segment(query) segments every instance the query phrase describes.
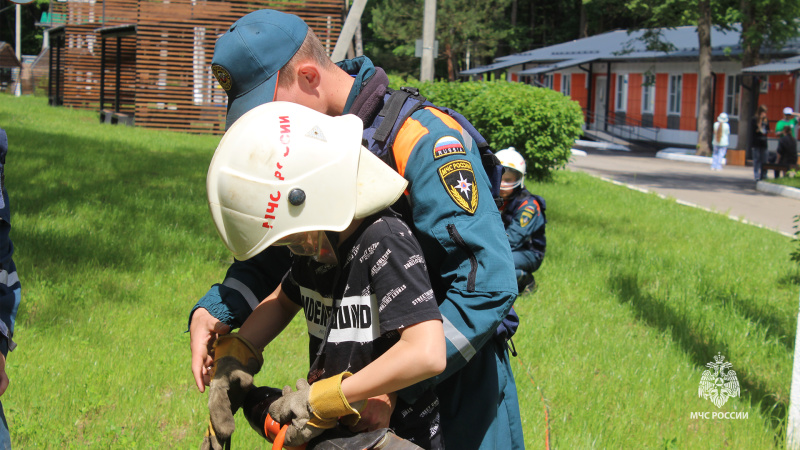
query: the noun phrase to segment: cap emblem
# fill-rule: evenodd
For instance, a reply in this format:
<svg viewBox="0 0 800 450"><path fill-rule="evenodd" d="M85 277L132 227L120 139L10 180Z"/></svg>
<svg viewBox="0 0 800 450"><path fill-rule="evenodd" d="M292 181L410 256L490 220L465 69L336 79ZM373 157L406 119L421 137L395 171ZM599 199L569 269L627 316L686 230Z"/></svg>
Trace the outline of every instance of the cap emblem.
<svg viewBox="0 0 800 450"><path fill-rule="evenodd" d="M226 92L231 90L232 85L232 80L229 72L223 67L217 64L213 64L211 69L213 74L216 78L221 86Z"/></svg>

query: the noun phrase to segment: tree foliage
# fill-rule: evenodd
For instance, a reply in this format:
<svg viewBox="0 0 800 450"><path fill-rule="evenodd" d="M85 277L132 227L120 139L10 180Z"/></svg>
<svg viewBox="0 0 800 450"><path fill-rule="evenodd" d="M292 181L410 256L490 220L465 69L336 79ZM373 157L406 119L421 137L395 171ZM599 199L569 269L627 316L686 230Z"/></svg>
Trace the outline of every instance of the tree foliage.
<svg viewBox="0 0 800 450"><path fill-rule="evenodd" d="M42 12L49 9L49 0L36 0L21 6L21 17L22 21L21 26L21 53L25 55L39 55L42 45L42 29L35 26L35 22L40 20ZM9 0L0 0L0 40L9 43L13 48L16 44L15 32L16 26L16 19L15 4Z"/></svg>
<svg viewBox="0 0 800 450"><path fill-rule="evenodd" d="M458 72L467 68L466 49L470 49L470 67L488 64L496 57L526 51L612 30L628 28L645 19L637 12L630 9L625 2L614 0L556 0L544 2L540 0L437 0L437 38L439 42L439 56L436 69L439 78L457 76ZM386 69L404 75L418 76L420 60L414 57L414 41L421 38L423 0L400 2L385 0L377 0L368 4L361 22L365 24L364 31L365 53Z"/></svg>
<svg viewBox="0 0 800 450"><path fill-rule="evenodd" d="M447 63L449 79L453 80L461 69L460 65L468 50L474 56L494 56L498 43L508 35L508 31L502 25L505 19L504 12L511 0L486 0L479 2L468 0L437 0L436 37L439 44L439 56ZM393 45L393 54L400 56L414 56L415 40L422 38L422 28L424 0L414 0L400 4L389 0L380 0L373 6L371 28L377 36Z"/></svg>

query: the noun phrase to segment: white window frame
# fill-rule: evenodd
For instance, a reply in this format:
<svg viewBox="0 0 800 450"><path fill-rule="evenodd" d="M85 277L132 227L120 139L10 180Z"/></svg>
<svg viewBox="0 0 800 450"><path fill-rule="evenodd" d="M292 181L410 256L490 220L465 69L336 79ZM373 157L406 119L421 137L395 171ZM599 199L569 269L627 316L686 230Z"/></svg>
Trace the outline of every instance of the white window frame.
<svg viewBox="0 0 800 450"><path fill-rule="evenodd" d="M761 80L760 85L760 93L763 94L767 94L769 91L769 75L765 75L763 80Z"/></svg>
<svg viewBox="0 0 800 450"><path fill-rule="evenodd" d="M740 109L741 99L741 78L737 75L726 75L725 95L724 110L729 117L734 118L738 118Z"/></svg>
<svg viewBox="0 0 800 450"><path fill-rule="evenodd" d="M669 75L668 96L668 105L667 115L681 115L682 86L682 80L683 82L682 74Z"/></svg>
<svg viewBox="0 0 800 450"><path fill-rule="evenodd" d="M642 92L642 113L654 113L655 101L655 88L656 78L654 74L648 75L643 75Z"/></svg>
<svg viewBox="0 0 800 450"><path fill-rule="evenodd" d="M561 87L561 92L566 96L571 96L571 74L562 74Z"/></svg>
<svg viewBox="0 0 800 450"><path fill-rule="evenodd" d="M616 78L615 108L615 111L625 112L627 110L628 92L628 74L618 74Z"/></svg>

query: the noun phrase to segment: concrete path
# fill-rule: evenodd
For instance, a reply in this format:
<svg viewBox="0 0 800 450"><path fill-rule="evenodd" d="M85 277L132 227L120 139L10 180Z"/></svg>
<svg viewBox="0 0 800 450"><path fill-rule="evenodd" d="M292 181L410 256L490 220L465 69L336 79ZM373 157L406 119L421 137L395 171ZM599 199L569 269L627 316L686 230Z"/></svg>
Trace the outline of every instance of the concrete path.
<svg viewBox="0 0 800 450"><path fill-rule="evenodd" d="M668 197L727 215L733 218L777 231L787 236L793 236L793 216L800 214L800 200L757 191L752 167L727 166L721 171L710 171L710 165L656 158L651 154L588 150L586 156L573 156L567 167L571 170L585 172Z"/></svg>

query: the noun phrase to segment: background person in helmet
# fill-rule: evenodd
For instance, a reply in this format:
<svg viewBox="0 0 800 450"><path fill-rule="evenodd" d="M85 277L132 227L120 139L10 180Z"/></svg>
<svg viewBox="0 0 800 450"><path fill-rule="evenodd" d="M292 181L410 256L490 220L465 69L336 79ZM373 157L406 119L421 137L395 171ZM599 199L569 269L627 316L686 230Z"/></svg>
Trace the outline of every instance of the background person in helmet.
<svg viewBox="0 0 800 450"><path fill-rule="evenodd" d="M210 210L220 236L237 259L246 260L271 246L286 246L295 255L290 269L277 289L258 305L238 332L221 337L216 344L216 366L209 396L231 399L228 404L211 410L211 422L217 438L224 440L233 432L234 401L252 386L252 376L260 369L260 353L302 309L308 326L310 370L306 379L298 380L296 392L286 386L282 397L270 407L271 417L283 424L291 423L285 439L288 446L297 446L334 427L339 417L352 426L359 418L359 405L368 398L398 390L440 373L445 367L445 342L441 318L418 242L407 225L388 208L401 196L408 182L361 146L362 121L353 115L331 117L296 104L277 102L258 106L241 117L225 134L212 160L207 181ZM439 424L438 401L431 387L414 403L400 401L389 424L396 434L424 448L443 448Z"/></svg>
<svg viewBox="0 0 800 450"><path fill-rule="evenodd" d="M497 153L498 158L505 169L503 174L500 195L503 200L500 210L512 252L519 292L521 293L535 285L533 274L540 266L544 258L546 246L545 227L546 223L545 210L546 206L544 199L528 192L524 184L526 165L524 158L514 148L510 147Z"/></svg>
<svg viewBox="0 0 800 450"><path fill-rule="evenodd" d="M362 136L371 152L385 159L410 183L401 202L406 206L403 215L423 249L435 295L444 320L447 345L447 367L443 373L396 393L410 403L434 385L438 396L446 445L451 448L512 449L525 448L514 377L505 345L493 339L496 329L509 312L517 294L512 257L497 207L490 193L490 184L472 137L447 112L427 106L403 117L389 156L389 142L374 139L381 126L388 76L365 56L333 64L320 43L300 17L272 10L259 10L242 17L217 40L211 69L228 96L227 126L253 107L273 101L291 101L332 116L355 114L365 122ZM233 262L223 283L214 285L192 310L190 323L193 375L202 392L211 360L207 348L216 336L242 324L256 304L276 287L275 274L284 272L281 258L272 247L248 260ZM363 414L366 419L386 422L395 406L392 395L370 402Z"/></svg>

